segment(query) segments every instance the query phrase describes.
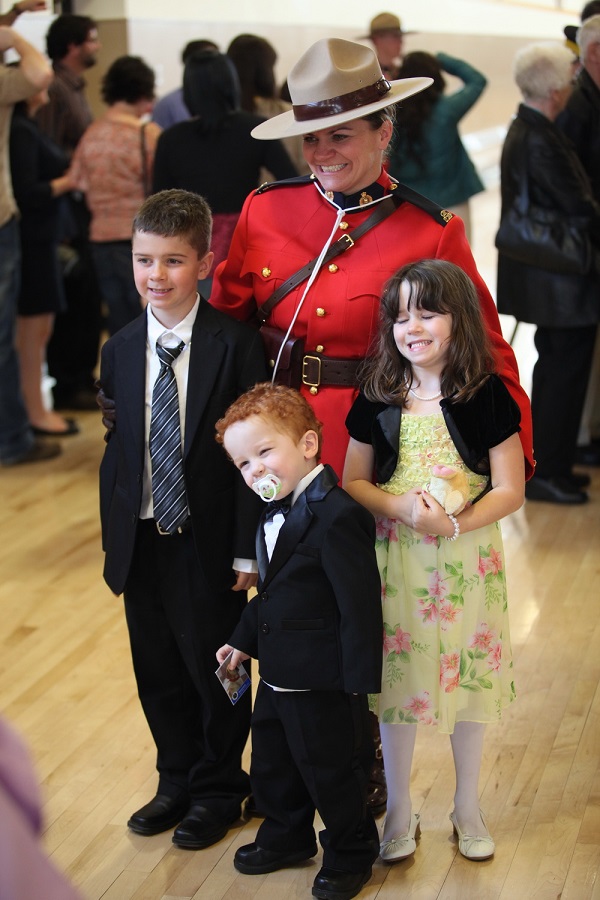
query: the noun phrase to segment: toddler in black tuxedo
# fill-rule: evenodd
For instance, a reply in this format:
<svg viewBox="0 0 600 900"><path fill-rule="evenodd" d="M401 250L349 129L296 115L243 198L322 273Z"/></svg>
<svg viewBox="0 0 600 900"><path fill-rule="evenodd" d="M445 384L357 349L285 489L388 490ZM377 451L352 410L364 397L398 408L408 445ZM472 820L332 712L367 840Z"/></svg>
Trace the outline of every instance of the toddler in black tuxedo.
<svg viewBox="0 0 600 900"><path fill-rule="evenodd" d="M108 340L102 350L101 383L106 395L116 401L117 426L109 432L100 474L100 488L105 580L115 594L123 594L138 693L157 749L158 788L155 798L129 817L130 830L148 836L176 827L172 841L181 848L200 849L219 841L238 818L251 784L240 762L250 728L250 696L243 697L233 710L214 674L214 654L233 629L246 605L246 589L256 582L254 538L261 505L243 486L214 438L214 425L237 396L265 377L264 353L258 333L212 308L197 292L197 282L207 276L212 265L210 211L202 196L174 189L147 198L134 220L133 265L136 286L148 309Z"/></svg>
<svg viewBox="0 0 600 900"><path fill-rule="evenodd" d="M321 426L308 402L296 391L281 385L260 384L236 400L217 424L217 436L248 486L269 502L259 525L256 545L259 573L257 594L247 605L228 642L216 653L220 664L232 653L230 668L251 657L259 659L260 678L252 720L251 782L256 804L265 817L254 842L235 851L234 866L244 874L265 874L317 855L313 819L317 809L326 828L320 833L324 862L311 891L316 898L351 900L370 878L372 864L378 855L378 832L365 800L373 755L366 694L379 692L381 681L381 585L375 558L374 518L337 486L337 476L329 466L319 465Z"/></svg>

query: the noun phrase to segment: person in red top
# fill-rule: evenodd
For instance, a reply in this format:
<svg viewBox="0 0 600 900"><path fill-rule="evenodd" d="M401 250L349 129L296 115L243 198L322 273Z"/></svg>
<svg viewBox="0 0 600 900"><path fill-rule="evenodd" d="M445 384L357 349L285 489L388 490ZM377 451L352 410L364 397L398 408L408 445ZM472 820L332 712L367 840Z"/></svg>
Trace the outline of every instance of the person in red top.
<svg viewBox="0 0 600 900"><path fill-rule="evenodd" d="M444 258L460 266L475 283L484 317L498 360L498 372L521 409L521 434L528 477L533 471L530 405L520 384L514 352L503 339L495 304L476 267L460 218L398 184L382 165L392 133L391 105L429 86L431 79L417 78L386 82L372 49L340 39L324 39L312 45L288 75L293 110L270 119L255 128L252 135L260 140L304 135L304 155L313 175L265 185L247 197L234 233L228 257L216 270L210 302L239 320L252 320L271 295L294 273L340 238L347 249L301 282L273 307L265 324L304 340L304 356L297 373L301 390L324 425L323 458L341 476L348 440L344 420L357 394L356 368L367 352L377 327L380 289L399 266L423 258ZM353 233L380 207L390 207L391 214L353 242ZM280 359L273 378L281 377L283 363Z"/></svg>
<svg viewBox="0 0 600 900"><path fill-rule="evenodd" d="M385 79L373 49L340 39L322 39L308 49L288 75L293 109L254 127L253 136L264 140L302 135L305 158L313 174L260 187L247 198L237 224L226 260L216 269L210 303L240 320L251 321L258 317L281 334L281 339L298 338L305 343L299 360L288 365L284 352L267 353L274 379L299 386L323 425L322 458L341 477L348 443L345 419L358 393L356 375L376 333L379 316L379 298L385 282L402 265L425 258L441 258L457 264L474 282L497 364L497 372L520 407L526 478L534 472L530 402L519 382L518 367L511 347L504 341L495 304L476 267L461 219L399 183L384 167L384 158L393 132L393 105L432 84L430 78ZM379 751L368 789L368 804L374 815L384 811L387 797L377 721L373 718L373 738ZM295 277L296 286L275 303L265 307L273 293L314 258L313 274ZM322 259L335 242L345 251L321 265ZM364 234L357 233L375 212L383 217Z"/></svg>

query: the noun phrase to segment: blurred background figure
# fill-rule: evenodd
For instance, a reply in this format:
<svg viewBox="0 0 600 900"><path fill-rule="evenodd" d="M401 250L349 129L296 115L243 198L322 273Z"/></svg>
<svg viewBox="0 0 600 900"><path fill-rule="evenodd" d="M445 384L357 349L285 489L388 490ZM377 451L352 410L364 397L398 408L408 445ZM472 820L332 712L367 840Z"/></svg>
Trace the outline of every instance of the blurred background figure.
<svg viewBox="0 0 600 900"><path fill-rule="evenodd" d="M155 80L154 72L140 57L124 56L114 61L102 80L102 98L109 108L104 116L87 129L75 152L70 173L75 184L84 194L91 214L90 235L92 252L102 295L108 311L108 330L111 335L134 319L141 311L141 304L132 276L131 240L132 220L144 199L151 191L153 163L156 146L161 130L156 123L143 121L153 107Z"/></svg>
<svg viewBox="0 0 600 900"><path fill-rule="evenodd" d="M233 39L227 50L227 54L234 64L239 78L241 95L240 104L242 110L267 118L292 109L291 104L278 96L275 73L275 66L277 59L276 51L268 41L261 37L250 34L242 34ZM302 137L284 138L283 143L293 163L299 174L309 174L310 170L305 162L302 150ZM273 174L263 169L259 176L259 183L273 180Z"/></svg>
<svg viewBox="0 0 600 900"><path fill-rule="evenodd" d="M4 720L0 718L0 896L5 900L32 900L36 898L47 900L82 900L81 896L49 859L43 848L41 837L41 802L39 788L27 749L14 730Z"/></svg>
<svg viewBox="0 0 600 900"><path fill-rule="evenodd" d="M499 312L536 325L535 341L538 357L533 370L531 398L535 455L537 462L534 476L525 485L527 499L566 504L584 503L589 498L584 489L590 481L586 474L573 472L578 431L592 360L597 324L600 319L600 287L597 273L593 268L586 274L566 274L540 266L540 248L532 247L530 263L510 257L499 244L497 294ZM558 226L561 218L579 217L590 222L589 232L598 242L600 209L593 198L590 182L570 142L554 122L567 102L572 90L572 52L558 44L535 44L524 48L516 56L514 72L523 100L508 131L501 157L501 215L503 222L525 188L528 196L528 214L533 215L533 207L554 216Z"/></svg>
<svg viewBox="0 0 600 900"><path fill-rule="evenodd" d="M384 77L389 80L397 79L400 65L402 60L404 36L415 33L402 30L401 20L394 13L384 12L375 16L371 21L368 34L361 37L361 39L369 39L372 43Z"/></svg>
<svg viewBox="0 0 600 900"><path fill-rule="evenodd" d="M565 108L557 120L557 124L573 143L577 154L590 179L595 200L600 204L600 0L594 0L585 6L581 14L582 25L577 34L580 56L581 69L572 93ZM577 458L582 464L600 466L600 335L597 335L594 357L582 419L577 452Z"/></svg>
<svg viewBox="0 0 600 900"><path fill-rule="evenodd" d="M46 360L46 348L52 332L55 315L65 308L63 283L58 254L58 245L61 228L61 208L64 212L64 196L74 185L66 173L69 163L67 155L41 131L34 117L38 109L48 103L48 92L44 89L15 105L10 131L10 161L14 195L20 212L19 227L21 246L21 283L17 311L16 345L18 353L23 397L33 432L38 435L65 436L77 433L78 427L73 419L66 419L46 405L42 390L42 378Z"/></svg>
<svg viewBox="0 0 600 900"><path fill-rule="evenodd" d="M63 273L67 309L57 316L47 352L49 373L56 381L53 391L55 408L63 409L96 409L94 381L94 373L98 358L102 320L100 292L89 245L89 211L82 196L77 191L68 194L68 220L63 234L60 255L64 262ZM95 21L88 16L74 15L60 15L51 23L46 36L47 53L53 64L54 79L49 89L49 102L38 110L36 117L42 131L70 157L93 117L85 92L85 72L94 66L101 46Z"/></svg>
<svg viewBox="0 0 600 900"><path fill-rule="evenodd" d="M427 76L433 78L433 85L398 111L393 144L390 154L390 169L400 181L462 217L469 241L471 236L469 198L485 188L462 142L458 127L460 121L476 102L484 90L487 82L485 76L466 62L442 53L435 55L421 51L409 53L403 60L399 74L400 78ZM464 83L460 89L449 95L445 95L446 82L444 72L459 78Z"/></svg>
<svg viewBox="0 0 600 900"><path fill-rule="evenodd" d="M240 109L240 88L236 70L229 57L214 50L205 50L190 56L184 71L184 100L193 116L191 120L179 123L161 133L156 152L153 189L157 192L165 189L180 188L200 194L207 200L213 213L213 238L211 249L216 255L213 268L227 256L232 234L246 197L258 185L260 169L265 167L278 179L292 177L298 173L280 140L256 141L251 136L251 130L265 118ZM203 284L202 289L206 294L211 284Z"/></svg>
<svg viewBox="0 0 600 900"><path fill-rule="evenodd" d="M183 98L183 85L174 90L168 93L157 101L152 112L152 120L158 124L163 130L179 122L192 118ZM219 50L218 46L213 42L207 39L198 39L189 42L184 48L181 55L181 61L184 66L193 53L207 49Z"/></svg>

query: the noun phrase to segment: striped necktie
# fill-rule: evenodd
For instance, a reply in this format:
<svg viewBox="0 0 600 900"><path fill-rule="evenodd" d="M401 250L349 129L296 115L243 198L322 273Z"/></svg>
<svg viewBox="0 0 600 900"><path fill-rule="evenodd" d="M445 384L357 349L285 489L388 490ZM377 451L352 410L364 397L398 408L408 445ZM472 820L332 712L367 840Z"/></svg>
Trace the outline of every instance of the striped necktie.
<svg viewBox="0 0 600 900"><path fill-rule="evenodd" d="M153 388L149 446L151 459L154 518L161 532L174 533L189 516L184 479L180 426L179 406L177 384L172 365L185 346L183 341L176 348L169 348L156 344L156 351L161 363L160 371Z"/></svg>

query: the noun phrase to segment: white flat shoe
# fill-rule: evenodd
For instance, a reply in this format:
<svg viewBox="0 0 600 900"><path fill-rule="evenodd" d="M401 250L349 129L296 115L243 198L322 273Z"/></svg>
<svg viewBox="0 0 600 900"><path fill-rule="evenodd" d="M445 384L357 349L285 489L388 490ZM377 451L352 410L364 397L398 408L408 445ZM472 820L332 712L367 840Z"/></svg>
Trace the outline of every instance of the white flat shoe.
<svg viewBox="0 0 600 900"><path fill-rule="evenodd" d="M412 814L408 832L396 838L386 841L381 842L380 847L380 857L383 861L390 862L395 862L406 858L415 853L416 847L416 840L420 835L420 815L416 813Z"/></svg>
<svg viewBox="0 0 600 900"><path fill-rule="evenodd" d="M458 836L458 844L460 853L467 859L478 861L489 859L495 853L495 844L490 835L480 836L472 836L463 833L458 824L454 810L450 815L450 819L453 825L454 834ZM483 814L480 810L481 818L485 828L487 828Z"/></svg>

